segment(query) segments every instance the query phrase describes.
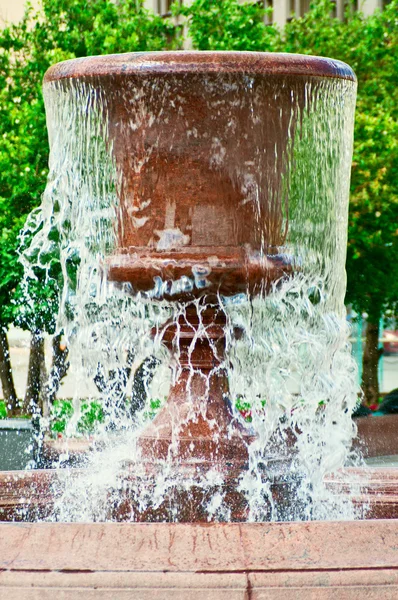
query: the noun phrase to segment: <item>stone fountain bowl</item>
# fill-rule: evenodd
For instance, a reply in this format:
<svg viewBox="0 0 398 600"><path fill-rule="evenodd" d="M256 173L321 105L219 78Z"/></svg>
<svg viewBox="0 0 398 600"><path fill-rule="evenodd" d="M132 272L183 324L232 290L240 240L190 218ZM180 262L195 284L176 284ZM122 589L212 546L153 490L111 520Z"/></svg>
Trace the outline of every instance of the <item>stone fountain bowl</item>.
<svg viewBox="0 0 398 600"><path fill-rule="evenodd" d="M104 264L108 280L131 283L136 292L154 291L155 297L187 300L200 296L232 295L244 292L255 294L268 291L272 283L290 275L296 266L294 258L284 246L288 230L286 177L291 143L301 119L301 111L317 101L312 87L321 82L340 81L355 82L355 75L348 65L331 59L297 55L245 52L147 52L93 57L63 62L49 69L44 80L44 89L59 91L77 97L87 89L104 104L98 115L107 122L108 149L114 161L119 205L116 209L117 233L116 247Z"/></svg>

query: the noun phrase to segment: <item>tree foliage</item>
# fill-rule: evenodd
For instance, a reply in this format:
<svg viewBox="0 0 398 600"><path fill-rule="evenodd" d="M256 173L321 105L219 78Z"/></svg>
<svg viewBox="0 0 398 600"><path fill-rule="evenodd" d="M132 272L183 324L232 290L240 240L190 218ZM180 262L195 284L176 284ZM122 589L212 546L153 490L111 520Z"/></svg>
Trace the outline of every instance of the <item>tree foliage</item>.
<svg viewBox="0 0 398 600"><path fill-rule="evenodd" d="M41 90L43 75L50 65L61 60L95 54L131 51L160 50L178 45L172 24L146 11L142 3L135 0L122 0L116 4L110 0L43 0L42 9L38 14L28 7L21 22L4 29L0 34L0 184L1 263L0 270L0 305L8 308L0 312L0 318L4 323L15 317L15 311L10 310L10 295L21 279L21 270L15 250L18 245L18 235L28 214L38 205L45 186L48 160L48 146L43 99ZM52 297L50 288L38 295L33 288L31 297L37 297L37 306L25 324L26 328L33 329L37 326L32 322L33 314L39 313L45 297ZM18 290L16 306L26 303L26 290ZM36 269L35 277L39 283L43 276ZM37 293L41 286L37 283Z"/></svg>
<svg viewBox="0 0 398 600"><path fill-rule="evenodd" d="M387 309L395 311L398 299L398 72L398 2L394 0L386 6L384 11L365 18L361 13L347 9L345 21L330 18L332 4L327 0L312 4L312 9L304 18L291 21L285 28L284 51L329 56L345 61L355 70L358 80L358 94L355 125L354 152L351 185L347 265L348 282L347 299L360 312L367 312L372 322L377 322Z"/></svg>
<svg viewBox="0 0 398 600"><path fill-rule="evenodd" d="M346 300L360 313L367 313L368 326L363 362L363 376L362 387L368 404L377 403L379 395L378 370L379 351L378 346L380 319L387 310L396 315L398 300L398 55L398 2L394 0L387 4L383 12L377 11L367 18L348 7L344 21L330 18L331 3L325 0L312 5L312 10L302 19L293 21L285 27L285 50L289 52L302 52L334 57L344 61L352 66L358 78L358 94L355 124L354 149L351 184L347 257L347 291Z"/></svg>
<svg viewBox="0 0 398 600"><path fill-rule="evenodd" d="M189 21L189 31L195 48L210 50L252 50L288 52L332 57L348 63L355 70L358 80L358 95L355 126L354 152L351 185L347 257L347 301L360 313L368 313L368 337L364 356L363 385L369 405L378 400L377 364L380 354L378 350L378 326L381 316L389 310L396 314L398 301L398 18L398 0L391 0L382 12L378 11L367 17L355 9L353 2L347 5L344 20L333 18L334 3L329 0L320 0L312 3L309 11L302 18L290 20L282 32L262 22L263 12L256 5L242 4L235 0L194 0L191 6L183 10Z"/></svg>
<svg viewBox="0 0 398 600"><path fill-rule="evenodd" d="M266 14L270 15L270 9L265 10L258 3L248 2L241 3L237 0L194 0L188 7L178 3L174 4L173 11L174 15L182 15L186 17L188 24L189 36L195 49L200 50L235 51L272 51L281 36L275 27L265 27L264 21Z"/></svg>
<svg viewBox="0 0 398 600"><path fill-rule="evenodd" d="M31 263L29 275L23 279L17 250L23 251L29 240L27 234L21 237L20 233L28 216L34 220L34 210L39 204L45 186L49 153L43 99L41 90L44 73L51 65L62 60L95 54L177 48L179 44L173 23L147 12L141 0L121 0L116 3L111 0L43 0L41 9L36 13L28 4L22 21L0 30L0 326L3 332L11 322L31 331L34 339L40 339L44 330L53 334L58 306L58 288L62 272L55 251L46 264L40 264L31 256L24 257ZM38 356L32 363L36 373L38 364L44 365L43 356ZM43 351L43 344L32 344L32 352Z"/></svg>

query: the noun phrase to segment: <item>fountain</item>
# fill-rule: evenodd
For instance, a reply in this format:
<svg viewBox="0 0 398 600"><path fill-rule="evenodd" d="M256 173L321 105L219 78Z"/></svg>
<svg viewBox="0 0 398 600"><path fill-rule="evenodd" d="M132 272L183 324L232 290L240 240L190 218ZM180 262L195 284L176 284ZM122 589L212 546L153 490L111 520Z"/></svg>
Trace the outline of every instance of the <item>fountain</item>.
<svg viewBox="0 0 398 600"><path fill-rule="evenodd" d="M165 368L148 392L163 390L166 371L172 374L166 400L153 420L147 418L147 406L139 406L132 416L121 382L104 400L108 410L99 447L81 468L24 472L0 478L8 484L0 496L4 520L45 520L31 525L2 524L10 539L3 582L15 594L21 593L20 571L46 571L45 581L28 580L35 586L68 588L67 597L78 597L80 589L107 588L115 599L134 589L142 597L179 595L193 597L284 598L294 590L296 597L330 598L334 588L346 585L354 594L381 589L386 582L398 587L392 568L396 568L395 522L352 521L356 516L394 516L395 497L372 500L372 480L365 487L358 468L336 473L348 461L359 466L360 458L349 450L355 433L350 414L356 402L355 371L347 345L343 309L346 224L356 82L351 68L338 61L307 56L241 52L154 52L79 59L57 64L46 73L44 85L51 147L50 175L42 206L32 227L32 254L49 256L57 240L64 277L59 327L63 329L85 377L93 377L99 364L107 363L114 373L124 373L126 349L141 358L151 356ZM38 569L35 547L49 548ZM239 412L239 401L248 407L246 421ZM388 560L378 539L383 535L388 546ZM361 540L363 547L352 548L353 539ZM57 549L47 545L57 535ZM325 572L321 584L316 571Z"/></svg>

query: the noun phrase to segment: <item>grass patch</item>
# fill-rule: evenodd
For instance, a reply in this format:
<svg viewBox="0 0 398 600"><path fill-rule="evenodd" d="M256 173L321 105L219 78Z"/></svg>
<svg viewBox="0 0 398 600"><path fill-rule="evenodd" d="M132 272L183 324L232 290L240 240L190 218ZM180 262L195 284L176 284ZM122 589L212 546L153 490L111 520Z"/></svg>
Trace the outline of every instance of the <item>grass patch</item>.
<svg viewBox="0 0 398 600"><path fill-rule="evenodd" d="M5 402L0 400L0 419L6 419L8 414L7 407Z"/></svg>

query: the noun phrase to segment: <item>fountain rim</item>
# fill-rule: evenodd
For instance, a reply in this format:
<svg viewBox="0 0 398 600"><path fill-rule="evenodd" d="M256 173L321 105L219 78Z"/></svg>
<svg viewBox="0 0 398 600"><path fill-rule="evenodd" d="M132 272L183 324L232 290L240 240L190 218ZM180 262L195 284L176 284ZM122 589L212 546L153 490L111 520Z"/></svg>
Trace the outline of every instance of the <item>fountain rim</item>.
<svg viewBox="0 0 398 600"><path fill-rule="evenodd" d="M353 82L357 81L355 74L351 67L340 60L309 55L284 53L237 51L158 51L154 52L136 52L119 54L101 55L72 59L55 64L48 69L44 77L44 84L60 80L93 77L140 75L222 73L239 73L249 75L270 75L316 77L348 80Z"/></svg>

